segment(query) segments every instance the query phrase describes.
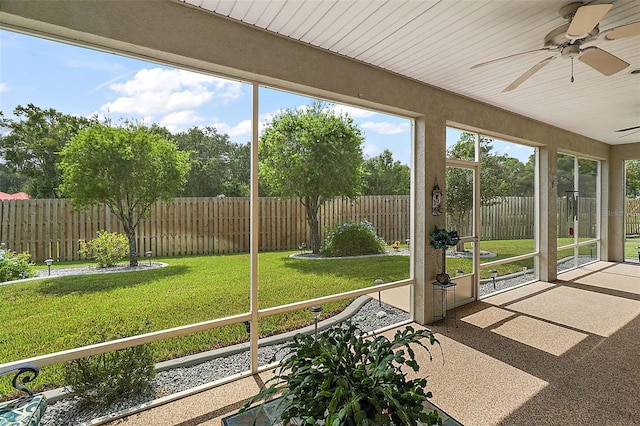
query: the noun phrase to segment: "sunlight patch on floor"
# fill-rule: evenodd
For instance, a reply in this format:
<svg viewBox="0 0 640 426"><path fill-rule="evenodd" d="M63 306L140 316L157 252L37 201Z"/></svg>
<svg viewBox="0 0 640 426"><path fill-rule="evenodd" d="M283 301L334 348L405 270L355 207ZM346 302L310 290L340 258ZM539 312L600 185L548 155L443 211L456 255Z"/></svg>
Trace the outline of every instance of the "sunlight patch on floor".
<svg viewBox="0 0 640 426"><path fill-rule="evenodd" d="M481 328L486 328L497 323L502 321L514 315L514 313L497 307L489 307L473 314L466 316L460 320Z"/></svg>
<svg viewBox="0 0 640 426"><path fill-rule="evenodd" d="M556 325L532 318L524 316L519 316L503 324L492 331L500 335L559 357L589 336L588 335Z"/></svg>
<svg viewBox="0 0 640 426"><path fill-rule="evenodd" d="M557 287L543 293L535 295L527 299L509 305L508 308L540 319L571 327L586 332L606 337L611 335L640 314L640 301L633 300L569 287Z"/></svg>

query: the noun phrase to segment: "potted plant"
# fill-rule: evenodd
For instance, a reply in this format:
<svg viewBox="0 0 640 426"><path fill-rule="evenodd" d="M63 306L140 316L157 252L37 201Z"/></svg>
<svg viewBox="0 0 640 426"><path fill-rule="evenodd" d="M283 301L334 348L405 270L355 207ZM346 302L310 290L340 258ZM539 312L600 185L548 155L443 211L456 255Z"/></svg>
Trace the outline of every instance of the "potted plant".
<svg viewBox="0 0 640 426"><path fill-rule="evenodd" d="M382 336L366 336L356 325L346 322L326 330L315 337L298 333L285 348L284 360L274 370L274 377L267 381L261 391L242 408L241 413L257 402L267 400L278 395L282 396L276 408L281 411L282 425L298 425L357 426L366 424L373 425L417 425L419 421L427 425L442 424L437 411L427 412L422 405L432 394L424 390L427 382L425 377L408 380L402 368L409 368L415 372L419 370L414 351L417 347L425 349L431 360L431 353L425 341L433 345L438 342L430 331L425 329L416 330L409 326L402 330L398 330L392 340Z"/></svg>
<svg viewBox="0 0 640 426"><path fill-rule="evenodd" d="M442 250L442 272L436 275L436 280L442 283L447 283L450 281L450 277L446 272L446 251L448 247L457 245L460 240L459 235L457 231L449 231L436 225L430 235L430 245L437 250Z"/></svg>

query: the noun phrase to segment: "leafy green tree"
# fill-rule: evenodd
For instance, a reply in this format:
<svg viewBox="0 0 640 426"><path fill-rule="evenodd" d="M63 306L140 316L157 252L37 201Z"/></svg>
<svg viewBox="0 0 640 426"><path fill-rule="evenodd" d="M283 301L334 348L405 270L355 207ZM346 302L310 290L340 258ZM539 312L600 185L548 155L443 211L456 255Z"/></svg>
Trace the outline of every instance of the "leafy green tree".
<svg viewBox="0 0 640 426"><path fill-rule="evenodd" d="M635 199L640 197L640 160L627 160L626 163L626 194L627 198Z"/></svg>
<svg viewBox="0 0 640 426"><path fill-rule="evenodd" d="M0 162L0 191L2 192L11 193L22 192L27 179L25 176L20 173L11 170L11 168L6 164Z"/></svg>
<svg viewBox="0 0 640 426"><path fill-rule="evenodd" d="M364 161L364 184L363 195L410 195L410 168L399 161L394 161L392 152L386 149L379 155Z"/></svg>
<svg viewBox="0 0 640 426"><path fill-rule="evenodd" d="M267 190L278 196L286 198L298 198L305 207L307 220L311 233L311 246L313 253L318 254L320 250L320 239L318 213L321 206L325 201L338 197L355 198L361 194L363 175L362 165L363 161L361 145L363 138L360 130L349 115L339 115L328 105L319 101L315 101L305 109L295 110L288 110L276 115L260 137L259 146L260 167L259 176L263 180Z"/></svg>
<svg viewBox="0 0 640 426"><path fill-rule="evenodd" d="M26 107L17 106L13 113L18 119L5 118L0 112L0 127L4 133L0 138L0 156L6 160L8 171L19 174L26 181L22 189L34 198L58 198L62 196L58 188L61 182L61 174L58 168L59 154L62 149L79 130L97 122L95 118L87 118L63 114L53 109L45 110L29 103Z"/></svg>
<svg viewBox="0 0 640 426"><path fill-rule="evenodd" d="M506 155L499 155L491 152L493 139L480 134L480 199L482 207L500 203L502 197L514 195L514 183L519 169L523 166L520 161ZM447 214L455 230L462 230L473 207L473 173L465 169L452 167L448 167L446 173L446 196ZM475 135L467 132L461 134L460 139L449 149L448 156L452 158L474 158L469 154L474 152L475 146ZM463 249L459 245L458 250Z"/></svg>
<svg viewBox="0 0 640 426"><path fill-rule="evenodd" d="M190 170L185 187L180 195L192 197L209 197L221 194L228 196L249 196L250 162L250 148L248 144L240 145L231 142L227 134L219 134L215 128L211 127L201 128L194 127L186 131L173 136L180 149L190 153Z"/></svg>
<svg viewBox="0 0 640 426"><path fill-rule="evenodd" d="M180 151L176 145L143 125L125 123L123 127L112 127L109 123L97 124L81 130L61 152L62 161L60 165L63 175L62 189L73 200L75 208L84 208L93 205L105 203L121 222L129 243L129 260L131 266L136 266L138 262L136 239L136 228L153 203L160 200L169 201L183 188L189 168L188 153Z"/></svg>

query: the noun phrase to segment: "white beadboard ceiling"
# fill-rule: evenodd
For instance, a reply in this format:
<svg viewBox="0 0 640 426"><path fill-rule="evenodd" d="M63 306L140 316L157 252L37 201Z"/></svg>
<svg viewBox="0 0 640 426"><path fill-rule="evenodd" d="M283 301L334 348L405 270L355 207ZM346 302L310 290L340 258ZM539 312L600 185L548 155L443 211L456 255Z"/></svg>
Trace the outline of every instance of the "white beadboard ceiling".
<svg viewBox="0 0 640 426"><path fill-rule="evenodd" d="M611 144L620 144L640 141L640 129L620 133L616 130L640 125L640 74L630 74L634 70L640 70L640 36L608 41L602 36L584 46L597 46L629 63L629 67L608 78L576 59L573 68L575 81L571 83L572 61L559 56L514 91L502 93L503 89L535 64L554 54L546 51L520 56L471 70L472 65L493 59L544 47L543 38L550 31L568 22L558 14L559 9L572 1L564 0L254 0L178 0L214 13L297 40L454 92ZM622 25L640 21L640 0L616 0L611 9L600 22L600 32Z"/></svg>

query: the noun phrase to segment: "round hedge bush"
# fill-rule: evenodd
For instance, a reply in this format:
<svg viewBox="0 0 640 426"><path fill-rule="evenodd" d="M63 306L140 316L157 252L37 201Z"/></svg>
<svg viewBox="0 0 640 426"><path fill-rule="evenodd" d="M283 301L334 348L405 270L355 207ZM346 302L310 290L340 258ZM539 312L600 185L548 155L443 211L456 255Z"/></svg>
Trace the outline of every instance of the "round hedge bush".
<svg viewBox="0 0 640 426"><path fill-rule="evenodd" d="M349 222L338 225L331 230L328 234L321 249L321 255L329 257L335 257L365 255L385 253L386 244L384 240L377 235L371 223L366 220L361 222Z"/></svg>

